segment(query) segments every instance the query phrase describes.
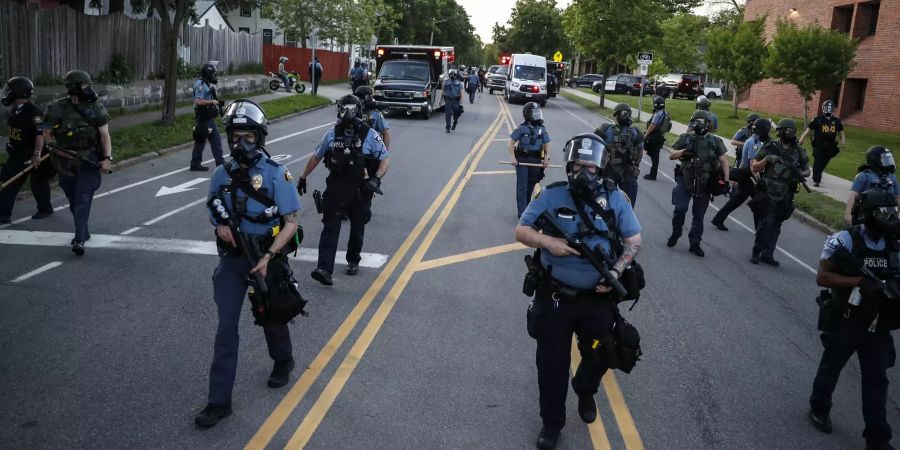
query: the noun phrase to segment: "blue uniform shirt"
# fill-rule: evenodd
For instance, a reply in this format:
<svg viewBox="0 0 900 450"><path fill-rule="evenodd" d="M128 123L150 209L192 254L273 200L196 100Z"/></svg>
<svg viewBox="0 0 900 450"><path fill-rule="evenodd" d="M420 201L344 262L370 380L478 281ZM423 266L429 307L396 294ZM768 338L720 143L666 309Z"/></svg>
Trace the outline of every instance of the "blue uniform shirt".
<svg viewBox="0 0 900 450"><path fill-rule="evenodd" d="M364 79L366 74L366 70L361 67L357 67L352 69L350 73L351 79Z"/></svg>
<svg viewBox="0 0 900 450"><path fill-rule="evenodd" d="M732 140L735 140L743 142L749 137L746 127L738 130L733 137Z"/></svg>
<svg viewBox="0 0 900 450"><path fill-rule="evenodd" d="M718 128L718 119L716 114L711 111L707 111L711 127L709 131L714 132L716 132Z"/></svg>
<svg viewBox="0 0 900 450"><path fill-rule="evenodd" d="M577 232L581 218L577 211L574 201L567 186L555 186L544 189L537 198L531 201L521 217L519 224L536 228L535 223L543 212L548 211L568 233ZM552 277L563 284L579 289L593 289L603 281L600 274L586 259L576 256L557 257L545 250L541 250L541 263L546 268L552 266ZM622 191L618 190L609 193L602 187L596 192L607 199L608 208L614 211L620 235L624 238L632 237L640 233L641 227L628 200ZM586 242L592 248L599 244L608 252L612 251L608 238L593 236ZM609 230L601 217L594 215L594 223L598 230L604 231ZM557 211L565 207L575 213L570 215L561 214ZM590 208L586 206L585 210L589 215L593 214Z"/></svg>
<svg viewBox="0 0 900 450"><path fill-rule="evenodd" d="M840 247L844 247L849 251L853 251L853 240L848 230L842 230L826 238L825 244L820 259L825 260L830 260L834 254ZM861 225L862 234L865 243L868 248L876 251L885 249L886 242L883 237L877 241L873 241L865 232L865 226Z"/></svg>
<svg viewBox="0 0 900 450"><path fill-rule="evenodd" d="M751 160L755 159L757 152L763 148L763 144L755 133L746 140L744 142L742 149L742 156L739 168L748 168Z"/></svg>
<svg viewBox="0 0 900 450"><path fill-rule="evenodd" d="M666 111L664 109L662 110L657 111L652 115L650 123L658 127L661 125L666 115ZM660 130L661 133L664 130Z"/></svg>
<svg viewBox="0 0 900 450"><path fill-rule="evenodd" d="M866 190L870 184L879 182L879 175L870 169L866 169L866 170L859 172L853 181L851 188L852 191L860 193ZM898 187L898 182L896 176L891 173L888 177L893 184L892 191L895 196L900 195L900 187Z"/></svg>
<svg viewBox="0 0 900 450"><path fill-rule="evenodd" d="M517 142L522 149L530 153L539 153L543 145L549 143L551 140L550 136L543 125L531 126L527 123L523 123L510 134L510 139Z"/></svg>
<svg viewBox="0 0 900 450"><path fill-rule="evenodd" d="M447 80L444 84L443 93L444 97L448 97L455 100L457 97L461 97L463 88L461 83L457 80Z"/></svg>
<svg viewBox="0 0 900 450"><path fill-rule="evenodd" d="M266 235L271 227L279 224L279 216L286 215L300 211L301 207L300 199L290 173L285 167L270 160L263 156L248 171L251 180L250 184L254 187L259 186L259 192L269 198L273 198L278 211L269 223L256 223L243 219L239 225L242 231L250 235ZM231 187L231 178L225 170L226 165L233 171L238 169L239 165L232 160L216 168L209 189L209 198L215 195L219 195L229 211L235 212L230 193L221 193L221 187ZM266 207L244 193L243 189L237 189L237 196L238 202L243 203L246 198L246 216L256 217L264 213Z"/></svg>
<svg viewBox="0 0 900 450"><path fill-rule="evenodd" d="M388 158L388 151L384 144L380 135L374 129L369 129L369 133L363 143L362 150L363 155L373 157L380 161ZM330 128L325 134L322 140L316 149L314 155L318 160L322 160L334 140L335 134L334 128Z"/></svg>
<svg viewBox="0 0 900 450"><path fill-rule="evenodd" d="M194 82L193 88L193 99L213 100L212 93L210 87L207 83L199 79Z"/></svg>
<svg viewBox="0 0 900 450"><path fill-rule="evenodd" d="M470 74L467 80L468 85L468 89L470 92L476 90L478 86L479 82L478 76L477 75L473 73L474 74Z"/></svg>
<svg viewBox="0 0 900 450"><path fill-rule="evenodd" d="M390 128L383 114L378 110L370 110L369 115L370 119L369 126L380 134L382 134Z"/></svg>

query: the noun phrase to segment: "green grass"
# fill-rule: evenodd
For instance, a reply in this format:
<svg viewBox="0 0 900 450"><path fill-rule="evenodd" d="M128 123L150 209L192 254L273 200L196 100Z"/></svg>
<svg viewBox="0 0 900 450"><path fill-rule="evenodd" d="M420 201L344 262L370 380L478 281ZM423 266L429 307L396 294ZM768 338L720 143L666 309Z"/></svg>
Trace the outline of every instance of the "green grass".
<svg viewBox="0 0 900 450"><path fill-rule="evenodd" d="M847 145L842 147L839 155L830 162L826 169L827 173L849 180L853 179L857 172L858 166L864 162L865 151L871 146L880 145L894 149L900 149L900 134L886 133L853 126L845 126ZM711 109L719 118L719 129L717 134L729 138L746 124L745 119L747 115L753 111L745 109L738 109L738 118L729 117L733 111L731 103L725 100L715 100ZM666 99L666 108L674 121L686 124L695 110L695 101L683 99ZM606 98L615 102L625 102L636 109L638 104L638 97L629 95L607 94ZM649 97L645 97L642 110L648 112L652 111L652 102ZM777 123L783 116L759 114L764 117L769 117ZM804 144L811 159L812 157L809 138ZM578 88L581 90L599 96L587 88ZM793 118L800 127L803 119ZM801 128L797 133L803 133Z"/></svg>
<svg viewBox="0 0 900 450"><path fill-rule="evenodd" d="M834 230L844 229L846 226L843 219L845 208L845 204L819 192L807 193L802 188L800 193L796 194L795 199L797 203L797 208L812 216Z"/></svg>

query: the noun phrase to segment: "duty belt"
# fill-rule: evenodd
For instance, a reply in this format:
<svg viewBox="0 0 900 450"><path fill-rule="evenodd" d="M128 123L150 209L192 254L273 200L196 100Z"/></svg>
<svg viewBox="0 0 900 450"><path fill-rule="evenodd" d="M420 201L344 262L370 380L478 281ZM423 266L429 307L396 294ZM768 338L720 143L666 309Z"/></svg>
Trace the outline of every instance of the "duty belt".
<svg viewBox="0 0 900 450"><path fill-rule="evenodd" d="M599 301L608 299L612 300L612 298L607 298L608 294L604 293L599 293L594 289L579 289L569 286L550 277L545 282L540 289L545 292L549 292L552 299L558 302L562 301L567 303L571 302L586 301Z"/></svg>

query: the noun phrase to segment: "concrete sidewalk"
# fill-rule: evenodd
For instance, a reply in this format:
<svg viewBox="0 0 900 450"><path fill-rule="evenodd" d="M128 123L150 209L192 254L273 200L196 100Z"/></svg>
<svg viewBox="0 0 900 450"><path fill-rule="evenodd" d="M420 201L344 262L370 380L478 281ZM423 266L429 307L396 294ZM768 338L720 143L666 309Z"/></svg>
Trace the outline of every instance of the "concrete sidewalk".
<svg viewBox="0 0 900 450"><path fill-rule="evenodd" d="M841 178L827 173L823 173L821 182L819 187L813 187L811 178L809 182L813 191L821 193L843 203L846 202L852 181ZM600 96L591 94L579 90L568 88L563 88L563 91L587 100L600 104ZM687 132L687 125L679 122L672 121L672 127L671 132L675 134L681 134ZM726 143L730 157L735 157L734 148L731 144L731 136L726 136L716 135ZM618 103L606 99L604 106L612 110ZM638 117L638 110L632 107L632 114L634 118ZM646 121L648 113L642 111L641 115L642 121ZM810 151L808 151L810 158L810 166L812 163L812 156Z"/></svg>

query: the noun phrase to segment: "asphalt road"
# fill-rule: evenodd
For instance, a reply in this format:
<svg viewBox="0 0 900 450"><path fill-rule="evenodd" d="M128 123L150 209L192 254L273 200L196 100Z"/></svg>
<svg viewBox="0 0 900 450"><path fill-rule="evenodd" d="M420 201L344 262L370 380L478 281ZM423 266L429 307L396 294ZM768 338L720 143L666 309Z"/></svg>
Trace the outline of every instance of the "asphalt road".
<svg viewBox="0 0 900 450"><path fill-rule="evenodd" d="M322 223L306 195L300 221L305 230L304 255L292 263L309 303L310 317L300 319L291 327L297 366L289 386L275 391L264 386L271 365L262 335L247 313L242 317L240 362L234 393L234 414L211 430L195 430L192 417L204 406L216 319L210 276L216 263L204 204L208 175L186 172L189 150L106 175L93 211L87 254L79 259L68 251L72 218L64 208L45 221L28 220L34 204L27 200L16 205L14 225L0 227L0 353L0 442L7 448L410 448L530 448L540 427L533 342L524 329L528 299L520 293L526 251L514 243L515 179L510 167L496 163L507 158L508 126L521 120L521 107L485 94L467 107L456 132L445 135L442 114L431 119L389 118L392 130L391 166L366 234L367 264L356 277L347 277L338 265L333 288L323 287L309 278ZM641 330L644 357L632 374L608 373L597 397L601 418L588 428L578 419L572 393L561 448L672 448L687 449L862 448L858 364L849 364L835 394L835 433L819 434L806 422L807 401L821 350L817 335L814 273L825 235L795 220L786 223L781 237L780 269L749 264L752 218L745 207L735 213L726 233L708 226L703 241L705 259L688 253L686 236L673 250L663 245L670 232L672 180L661 175L657 182L641 181L636 210L643 229L642 263L649 283L638 306L624 315ZM323 109L272 125L267 149L297 175L334 116L333 109ZM566 138L599 125L603 119L559 97L544 110L556 163ZM889 422L899 424L897 372L890 372ZM311 175L309 189L324 189L324 167ZM544 184L565 178L562 169L550 169ZM664 160L660 174L672 175L673 163Z"/></svg>

